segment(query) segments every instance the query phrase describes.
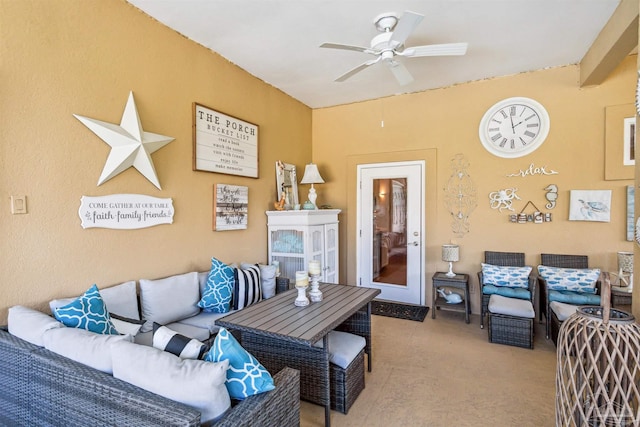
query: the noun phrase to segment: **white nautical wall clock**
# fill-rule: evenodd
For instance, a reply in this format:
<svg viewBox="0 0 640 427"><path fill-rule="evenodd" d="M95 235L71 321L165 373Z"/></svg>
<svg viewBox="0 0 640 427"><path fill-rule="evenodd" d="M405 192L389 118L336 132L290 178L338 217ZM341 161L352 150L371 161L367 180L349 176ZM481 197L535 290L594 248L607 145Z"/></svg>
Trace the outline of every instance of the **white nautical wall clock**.
<svg viewBox="0 0 640 427"><path fill-rule="evenodd" d="M530 154L542 145L548 134L550 126L549 116L545 108L538 102L532 99L523 97L511 97L498 102L487 110L480 122L479 129L479 137L483 145L490 153L503 158L517 158Z"/></svg>

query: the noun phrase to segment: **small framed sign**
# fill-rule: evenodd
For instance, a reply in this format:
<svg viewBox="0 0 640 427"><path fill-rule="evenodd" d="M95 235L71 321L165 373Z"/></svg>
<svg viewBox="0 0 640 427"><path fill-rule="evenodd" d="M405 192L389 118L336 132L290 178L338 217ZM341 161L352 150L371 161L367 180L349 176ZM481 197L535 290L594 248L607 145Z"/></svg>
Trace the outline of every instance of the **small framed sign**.
<svg viewBox="0 0 640 427"><path fill-rule="evenodd" d="M258 178L258 126L231 116L226 115L199 104L193 103L194 122L193 127L193 170L204 171Z"/></svg>
<svg viewBox="0 0 640 427"><path fill-rule="evenodd" d="M221 231L247 229L248 221L248 187L223 184L214 184L213 207L213 230Z"/></svg>

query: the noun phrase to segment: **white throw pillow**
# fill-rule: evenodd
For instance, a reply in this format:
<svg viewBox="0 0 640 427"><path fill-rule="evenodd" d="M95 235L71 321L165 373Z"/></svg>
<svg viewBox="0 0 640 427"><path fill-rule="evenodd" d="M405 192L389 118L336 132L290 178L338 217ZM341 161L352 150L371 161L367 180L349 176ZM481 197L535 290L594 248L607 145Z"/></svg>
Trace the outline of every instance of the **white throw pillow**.
<svg viewBox="0 0 640 427"><path fill-rule="evenodd" d="M106 373L112 374L112 359L110 347L113 342L124 341L132 342L132 335L109 335L99 334L82 329L65 327L47 330L43 335L43 341L45 348L53 352Z"/></svg>
<svg viewBox="0 0 640 427"><path fill-rule="evenodd" d="M225 385L226 377L226 372L229 366L229 361L215 363L189 359L181 359L173 354L149 347L126 342L116 342L111 347L114 377L128 382L149 391L195 408L201 412L201 422L205 423L221 417L231 404L229 394Z"/></svg>
<svg viewBox="0 0 640 427"><path fill-rule="evenodd" d="M15 336L38 346L44 346L42 337L45 331L56 328L64 328L63 324L54 318L39 311L22 306L15 306L8 309L8 332Z"/></svg>
<svg viewBox="0 0 640 427"><path fill-rule="evenodd" d="M197 271L179 275L156 280L140 279L140 296L143 319L147 321L141 331L146 332L152 330L153 321L163 325L198 314L201 310L197 305L200 295Z"/></svg>

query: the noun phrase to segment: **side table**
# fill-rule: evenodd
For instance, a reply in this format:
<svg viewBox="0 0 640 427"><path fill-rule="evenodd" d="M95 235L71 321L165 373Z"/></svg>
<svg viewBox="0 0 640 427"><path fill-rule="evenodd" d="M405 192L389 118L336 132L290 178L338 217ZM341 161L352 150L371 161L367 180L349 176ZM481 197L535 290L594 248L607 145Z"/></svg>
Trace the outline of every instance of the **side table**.
<svg viewBox="0 0 640 427"><path fill-rule="evenodd" d="M621 288L622 287L611 286L611 307L629 306L632 304L632 288L627 287Z"/></svg>
<svg viewBox="0 0 640 427"><path fill-rule="evenodd" d="M439 309L462 312L465 312L465 320L467 324L470 323L470 317L469 276L468 274L457 274L453 277L449 277L443 272L436 272L433 276L432 280L433 284L432 289L432 303L433 307L432 314L432 319L435 319L436 315L436 310ZM437 293L437 289L442 287L447 288L454 288L464 290L463 303L455 304L450 304L446 302L446 300Z"/></svg>

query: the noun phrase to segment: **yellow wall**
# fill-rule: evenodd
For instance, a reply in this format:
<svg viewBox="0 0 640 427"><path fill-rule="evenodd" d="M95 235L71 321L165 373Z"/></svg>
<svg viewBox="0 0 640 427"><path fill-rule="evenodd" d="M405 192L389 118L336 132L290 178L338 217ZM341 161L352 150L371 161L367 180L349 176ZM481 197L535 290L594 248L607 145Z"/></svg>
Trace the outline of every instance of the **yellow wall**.
<svg viewBox="0 0 640 427"><path fill-rule="evenodd" d="M208 268L212 255L228 262L265 262L267 255L266 211L275 199L275 162L279 159L302 167L311 160L311 109L257 79L217 55L161 25L122 0L91 2L82 0L42 1L0 1L0 115L2 122L0 129L0 324L6 322L7 308L17 303L43 309L50 298L77 295L96 282L100 287L140 278L158 278L177 273ZM192 171L192 105L193 101L259 126L259 179ZM132 168L97 187L97 182L111 148L71 115L77 114L119 124L129 92L133 90L144 131L175 137L173 142L151 155L163 190L159 190ZM81 229L78 211L81 196L132 193L174 198L174 224L136 230ZM247 231L212 232L212 191L215 183L249 186L249 215ZM27 215L10 215L9 196L27 195L28 211Z"/></svg>
<svg viewBox="0 0 640 427"><path fill-rule="evenodd" d="M484 250L525 251L528 264L537 265L540 252L588 253L592 265L614 271L616 251L633 249L625 239L625 188L632 180L604 181L604 107L633 103L636 74L635 58L628 59L601 87L578 89L579 69L572 66L465 84L448 88L313 111L204 48L171 31L123 1L59 0L55 1L0 1L0 233L0 323L5 323L8 306L21 304L43 309L51 298L80 294L92 284L106 286L133 279L159 277L208 267L211 255L229 261L266 261L267 241L265 212L275 199L275 160L296 164L299 170L313 158L327 183L316 187L319 202L341 209L341 282L355 282L355 166L359 163L425 159L427 164L427 276L446 267L440 260L440 246L453 238L442 195L452 157L461 152L471 163L469 171L477 186L478 206L471 216L471 232L459 240L462 258L455 268L472 274L472 285L477 293L476 275ZM260 179L192 171L192 105L194 101L260 126L259 152ZM152 156L163 190L158 190L132 168L98 187L97 182L110 148L71 115L78 114L118 124L129 92L133 90L144 130L176 138ZM497 101L510 96L529 96L543 103L551 115L551 133L542 148L522 159L506 160L492 156L478 143L477 128L483 112ZM81 229L78 212L81 196L134 193L173 198L175 210L174 224L136 230ZM517 211L530 199L544 211L544 186L555 182L561 189L552 224L516 225L488 206L488 192L516 186L522 201L515 204ZM249 186L249 225L246 231L212 232L212 188L216 182ZM608 224L567 221L570 189L613 189L612 222ZM508 178L504 175L529 167L530 163L560 171L553 177ZM29 214L10 215L9 196L27 195ZM304 201L309 185L299 185L300 198ZM477 294L472 299L477 311Z"/></svg>
<svg viewBox="0 0 640 427"><path fill-rule="evenodd" d="M579 70L576 65L464 84L442 89L317 110L313 111L313 156L327 183L317 187L319 201L344 209L341 220L341 277L348 282L356 281L356 165L377 162L426 159L426 192L427 290L431 285L431 275L448 267L440 260L441 245L453 239L461 245L461 261L455 264L455 271L471 273L473 311L478 312L477 275L485 250L525 252L528 265L538 266L542 252L588 255L591 267L600 267L606 271L617 271L616 251L633 251L632 243L626 241L626 185L633 185L633 180L604 181L605 147L605 106L633 103L636 77L636 56L630 57L599 87L578 88ZM545 106L550 116L551 128L546 142L534 153L518 159L498 158L484 149L478 138L478 125L485 111L497 101L514 96L534 98ZM468 171L476 185L478 205L472 214L470 232L461 239L453 235L444 199L444 188L451 173L451 158L461 152L470 163ZM573 190L612 190L611 223L569 221L569 191ZM489 192L515 187L521 200L512 204L517 214L531 200L542 212L552 212L553 222L540 224L513 224L508 221L508 210L501 213L489 207ZM507 177L506 175L527 169L531 164L560 172L550 176ZM552 211L545 209L545 186L555 183L559 189L557 205Z"/></svg>

